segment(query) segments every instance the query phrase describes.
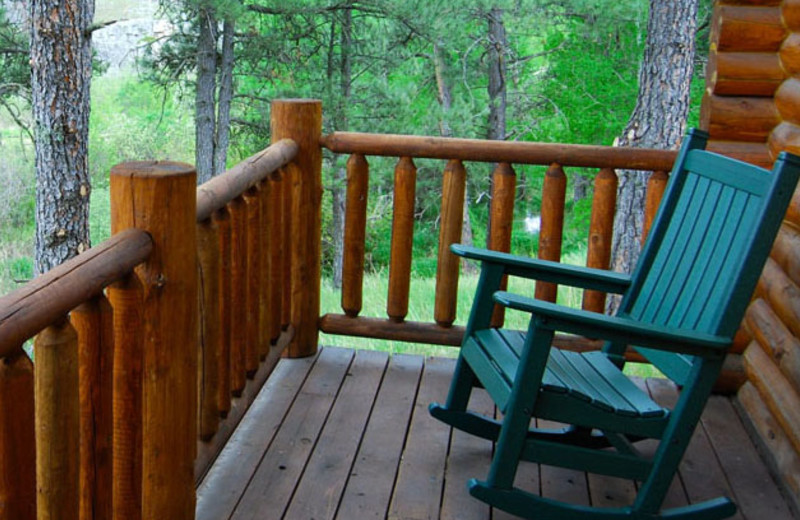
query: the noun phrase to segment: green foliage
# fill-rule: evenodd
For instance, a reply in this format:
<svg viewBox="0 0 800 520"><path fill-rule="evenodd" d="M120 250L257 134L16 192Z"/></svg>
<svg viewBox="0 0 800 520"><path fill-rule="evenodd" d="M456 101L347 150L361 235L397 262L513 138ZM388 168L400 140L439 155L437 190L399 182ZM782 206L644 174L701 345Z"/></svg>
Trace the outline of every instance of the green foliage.
<svg viewBox="0 0 800 520"><path fill-rule="evenodd" d="M187 102L170 91L165 92L148 82L137 82L134 78L116 77L102 77L94 80L92 90L92 108L90 126L90 170L95 188L107 185L107 177L111 167L121 162L135 160L175 160L189 162L193 161L194 139L194 127Z"/></svg>

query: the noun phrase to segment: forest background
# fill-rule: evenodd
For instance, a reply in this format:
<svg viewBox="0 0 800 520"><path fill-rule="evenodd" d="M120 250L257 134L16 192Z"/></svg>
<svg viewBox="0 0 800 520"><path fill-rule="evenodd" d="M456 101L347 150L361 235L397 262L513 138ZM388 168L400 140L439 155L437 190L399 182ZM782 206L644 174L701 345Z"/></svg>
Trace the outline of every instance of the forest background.
<svg viewBox="0 0 800 520"><path fill-rule="evenodd" d="M218 127L230 128L230 147L222 161L230 166L269 144L269 100L282 97L311 97L323 99L325 131L339 130L608 145L621 133L636 103L638 70L643 54L648 12L648 0L517 0L428 2L423 0L359 2L359 9L332 10L337 3L304 0L276 2L217 2L217 11L235 22L233 75L229 121L221 117ZM108 173L113 165L128 160L167 159L195 163L196 98L202 89L195 69L198 42L203 32L190 3L97 0L96 26L117 22L95 33L95 44L103 40L102 33L140 19L133 49L98 59L92 83L89 159L92 182L91 205L91 239L95 245L109 236ZM3 55L4 84L0 94L0 295L33 276L34 197L35 185L29 109L21 82L8 81L13 72L26 73L13 56ZM410 319L431 307L435 272L442 163L422 160L418 165L412 292ZM371 160L365 292L365 307L381 315L388 270L393 164L377 158ZM326 156L323 171L323 312L338 310L336 263L341 225L333 208L342 205L345 157ZM569 263L584 263L593 171L570 170L562 257ZM537 247L536 226L544 168L520 167L512 252L535 256ZM490 171L468 164L468 211L465 217L467 239L485 244ZM697 124L704 79L710 0L700 1L697 64L693 81L689 127ZM498 134L490 68L499 59L504 61L505 100L502 136ZM14 19L15 1L5 1L0 20ZM465 276L461 293L468 300L475 277ZM502 40L497 38L497 12L501 12ZM569 304L570 294L558 295ZM18 40L28 39L21 28Z"/></svg>

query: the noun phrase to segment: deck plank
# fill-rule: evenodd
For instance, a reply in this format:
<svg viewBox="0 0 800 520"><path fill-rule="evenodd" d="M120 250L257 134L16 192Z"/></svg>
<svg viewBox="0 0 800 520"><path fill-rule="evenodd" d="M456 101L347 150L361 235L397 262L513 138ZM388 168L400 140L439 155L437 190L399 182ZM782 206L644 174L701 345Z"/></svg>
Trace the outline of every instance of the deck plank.
<svg viewBox="0 0 800 520"><path fill-rule="evenodd" d="M660 378L652 378L645 381L637 378L633 381L645 391L649 392L651 398L658 404L663 407L672 407L677 402L678 392L678 387L666 379ZM662 508L675 508L689 505L689 498L683 485L679 471L674 477L665 497ZM646 440L636 444L643 454L653 456L659 444L658 440Z"/></svg>
<svg viewBox="0 0 800 520"><path fill-rule="evenodd" d="M325 519L424 519L509 520L513 517L469 497L465 483L472 477L485 478L491 461L492 444L449 428L428 416L428 403L445 399L453 368L453 360L354 351L325 347L316 358L281 361L220 457L198 488L197 520L231 520L260 518ZM753 446L728 398L713 397L706 408L664 506L678 506L729 494L741 509L735 518L782 520L793 517ZM607 506L625 505L632 497L634 482L585 475L581 472L523 462L515 485L546 497L576 504ZM666 380L637 381L658 402L670 407L678 397L677 388ZM494 407L481 389L473 397L472 408L491 414ZM655 443L639 444L646 451L654 449Z"/></svg>
<svg viewBox="0 0 800 520"><path fill-rule="evenodd" d="M388 510L406 436L406 427L409 423L423 366L423 358L418 356L394 355L390 360L359 450L342 498L337 517L343 520L385 518Z"/></svg>
<svg viewBox="0 0 800 520"><path fill-rule="evenodd" d="M274 441L265 454L232 517L237 520L272 518L282 517L333 403L352 360L354 351L340 348L326 348L321 351L317 362L298 395Z"/></svg>
<svg viewBox="0 0 800 520"><path fill-rule="evenodd" d="M295 493L295 499L291 503L284 518L288 520L322 520L334 518L363 433L388 360L388 354L384 352L368 351L357 351L346 378Z"/></svg>
<svg viewBox="0 0 800 520"><path fill-rule="evenodd" d="M259 462L279 429L287 412L314 363L315 358L292 360L292 363L279 363L211 468L198 488L196 514L196 520L227 520L231 515L246 487L256 470Z"/></svg>
<svg viewBox="0 0 800 520"><path fill-rule="evenodd" d="M440 517L443 520L483 520L489 517L490 513L489 506L469 495L467 484L470 478L485 479L491 460L494 443L452 428L450 454L448 459L445 478L445 484ZM485 391L476 389L471 396L469 409L486 416L492 417L494 413L494 405L491 399Z"/></svg>
<svg viewBox="0 0 800 520"><path fill-rule="evenodd" d="M439 514L446 459L449 448L450 428L443 423L432 418L428 412L428 404L433 401L440 402L445 399L455 364L453 359L427 358L425 364L412 418L405 450L398 472L397 482L391 503L388 519L420 520L438 518Z"/></svg>
<svg viewBox="0 0 800 520"><path fill-rule="evenodd" d="M701 421L734 493L734 500L744 516L749 519L789 520L793 517L768 470L756 451L730 400L719 396L712 396L707 403Z"/></svg>

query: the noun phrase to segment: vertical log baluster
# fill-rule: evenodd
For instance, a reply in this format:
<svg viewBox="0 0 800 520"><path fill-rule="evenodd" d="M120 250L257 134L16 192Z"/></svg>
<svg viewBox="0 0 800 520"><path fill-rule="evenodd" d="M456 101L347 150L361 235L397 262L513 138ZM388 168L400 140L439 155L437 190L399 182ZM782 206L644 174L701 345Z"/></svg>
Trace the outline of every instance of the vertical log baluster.
<svg viewBox="0 0 800 520"><path fill-rule="evenodd" d="M51 519L78 520L80 491L79 480L79 387L78 338L75 330L66 318L45 329L36 337L34 344L35 360L34 396L35 402L37 513L40 520Z"/></svg>
<svg viewBox="0 0 800 520"><path fill-rule="evenodd" d="M0 501L4 506L0 516L4 520L36 520L36 486L34 398L34 368L29 356L20 348L17 354L0 360L0 408L2 415L0 422Z"/></svg>
<svg viewBox="0 0 800 520"><path fill-rule="evenodd" d="M226 206L212 215L218 236L219 266L219 291L218 295L219 321L218 366L216 405L221 418L226 417L231 408L231 325L231 272L232 268L231 259L232 240L230 212Z"/></svg>
<svg viewBox="0 0 800 520"><path fill-rule="evenodd" d="M466 181L466 171L460 160L449 160L444 170L439 242L434 312L434 318L437 324L444 327L451 327L456 318L457 296L459 269L459 258L452 253L449 248L451 244L458 243L461 239Z"/></svg>
<svg viewBox="0 0 800 520"><path fill-rule="evenodd" d="M613 223L616 206L616 199L618 179L613 169L601 169L595 177L595 182L589 236L587 258L587 267L602 269L609 269L613 236ZM593 290L585 290L583 296L582 309L600 313L604 312L605 307L606 293Z"/></svg>
<svg viewBox="0 0 800 520"><path fill-rule="evenodd" d="M345 221L342 273L342 308L347 316L356 317L362 309L362 302L365 242L369 170L369 165L362 154L352 154L347 161L347 179Z"/></svg>
<svg viewBox="0 0 800 520"><path fill-rule="evenodd" d="M257 188L251 188L244 195L247 216L246 239L245 312L245 368L247 376L251 379L255 374L259 365L260 344L259 303L259 295L261 279L261 264L260 235L261 205Z"/></svg>
<svg viewBox="0 0 800 520"><path fill-rule="evenodd" d="M220 328L220 259L218 222L212 218L199 223L197 227L198 269L199 334L198 351L198 405L199 419L198 423L199 435L202 440L209 440L217 430L219 419L219 411L217 407L217 398L219 383L219 368L221 344Z"/></svg>
<svg viewBox="0 0 800 520"><path fill-rule="evenodd" d="M113 478L112 493L113 519L118 520L141 520L142 404L143 323L142 319L143 289L137 276L132 275L111 285L108 290L109 299L113 308L114 345L113 368L113 400L112 466Z"/></svg>
<svg viewBox="0 0 800 520"><path fill-rule="evenodd" d="M228 203L231 220L231 262L230 281L231 287L230 296L230 367L231 391L234 396L240 396L246 384L246 294L248 281L246 277L247 261L247 208L241 196Z"/></svg>
<svg viewBox="0 0 800 520"><path fill-rule="evenodd" d="M541 220L541 230L539 236L539 248L538 255L540 259L560 262L563 233L564 208L567 178L561 166L553 163L546 172L542 195ZM535 298L555 303L557 296L557 284L538 281L536 281Z"/></svg>
<svg viewBox="0 0 800 520"><path fill-rule="evenodd" d="M271 251L272 238L274 231L272 224L270 201L272 186L269 181L265 180L260 184L259 193L259 202L261 206L261 220L259 224L260 260L259 313L259 321L260 325L259 332L259 353L261 360L265 359L269 352L272 339L272 324L274 320L271 296L271 262L272 258Z"/></svg>
<svg viewBox="0 0 800 520"><path fill-rule="evenodd" d="M298 238L292 236L292 221L297 218L292 212L293 183L295 178L296 168L291 163L282 169L281 196L280 203L281 213L280 268L279 274L282 289L281 298L281 328L286 331L291 321L292 281L290 274L292 262L292 250L290 242Z"/></svg>
<svg viewBox="0 0 800 520"><path fill-rule="evenodd" d="M285 181L280 180L285 176L283 170L279 170L270 180L271 186L269 196L271 223L270 230L270 294L271 306L273 315L269 332L271 341L274 343L279 337L283 324L288 324L288 312L284 323L284 285L285 279L284 257L283 250L285 246L285 217L283 205Z"/></svg>
<svg viewBox="0 0 800 520"><path fill-rule="evenodd" d="M668 174L663 171L657 171L652 173L647 182L645 206L644 228L642 234L642 243L643 245L655 219L661 200L665 191L668 180Z"/></svg>
<svg viewBox="0 0 800 520"><path fill-rule="evenodd" d="M136 227L146 230L153 240L153 250L146 262L135 269L145 293L142 310L143 336L142 449L142 518L147 519L190 520L194 518L196 504L193 462L196 456L197 436L196 380L197 376L197 314L196 173L190 165L167 162L127 163L112 168L111 175L112 225L114 230Z"/></svg>
<svg viewBox="0 0 800 520"><path fill-rule="evenodd" d="M408 314L413 238L416 180L417 170L411 158L403 156L396 165L394 175L394 200L391 245L391 250L387 305L387 314L392 321L402 322Z"/></svg>
<svg viewBox="0 0 800 520"><path fill-rule="evenodd" d="M510 248L514 213L514 200L516 193L516 173L509 163L499 163L493 173L491 201L490 225L487 243L488 248L495 251L510 252ZM495 304L491 322L493 327L502 327L504 320L504 307ZM503 277L501 284L501 290L505 290L507 286L507 277Z"/></svg>
<svg viewBox="0 0 800 520"><path fill-rule="evenodd" d="M113 385L113 311L106 297L101 295L76 308L71 314L71 323L77 332L79 340L80 420L80 519L85 520L112 518L112 485Z"/></svg>
<svg viewBox="0 0 800 520"><path fill-rule="evenodd" d="M322 125L322 106L319 100L274 100L271 109L271 137L274 143L283 138L292 138L300 149L293 163L297 171L288 177L294 185L292 202L291 248L291 322L296 332L286 352L291 358L312 355L317 352L318 336L318 322L320 310L320 272L322 183L321 176L322 156L320 144Z"/></svg>

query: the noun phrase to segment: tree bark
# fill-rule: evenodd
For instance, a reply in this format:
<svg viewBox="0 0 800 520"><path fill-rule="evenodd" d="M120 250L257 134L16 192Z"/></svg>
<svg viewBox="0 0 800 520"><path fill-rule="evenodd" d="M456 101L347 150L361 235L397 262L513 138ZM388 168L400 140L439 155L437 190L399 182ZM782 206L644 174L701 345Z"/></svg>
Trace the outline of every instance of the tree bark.
<svg viewBox="0 0 800 520"><path fill-rule="evenodd" d="M88 165L88 145L91 68L91 33L88 29L94 16L94 0L32 0L31 5L31 34L32 102L35 140L36 208L35 272L41 274L90 247L89 230L89 198L91 189Z"/></svg>
<svg viewBox="0 0 800 520"><path fill-rule="evenodd" d="M223 25L222 42L222 55L221 59L216 128L216 140L214 150L214 166L213 175L218 175L226 170L227 157L230 137L231 109L231 102L233 94L234 41L235 23L233 17L226 17Z"/></svg>
<svg viewBox="0 0 800 520"><path fill-rule="evenodd" d="M346 131L348 126L347 109L349 105L351 92L352 72L351 50L352 46L352 9L347 9L342 12L340 35L339 97L334 117L334 123L337 130ZM332 188L333 207L332 212L332 236L334 244L333 277L333 286L339 289L342 285L342 271L343 267L346 191L347 175L345 166L334 169L334 180ZM329 54L329 85L333 86L334 63L333 54L335 35L335 18L331 23L331 34Z"/></svg>
<svg viewBox="0 0 800 520"><path fill-rule="evenodd" d="M507 101L506 92L506 63L505 50L507 46L506 32L503 20L503 10L494 6L487 15L488 23L489 52L488 83L489 105L488 128L487 138L491 140L504 140L506 136L506 105Z"/></svg>
<svg viewBox="0 0 800 520"><path fill-rule="evenodd" d="M698 0L674 0L669 2L650 0L650 9L644 55L639 75L639 91L636 105L629 121L618 141L618 146L625 146L676 149L685 130L689 104L690 84L694 66L695 40ZM646 183L650 173L637 171L621 171L619 177L617 208L614 225L614 244L612 250L612 270L631 273L638 260L643 226ZM609 298L607 312L614 313L619 305L619 298Z"/></svg>
<svg viewBox="0 0 800 520"><path fill-rule="evenodd" d="M201 184L209 180L214 174L215 142L215 102L216 80L216 40L217 24L214 13L208 8L201 8L198 14L199 34L197 52L197 84L195 114L196 137L195 142L195 161L197 172L197 183Z"/></svg>

